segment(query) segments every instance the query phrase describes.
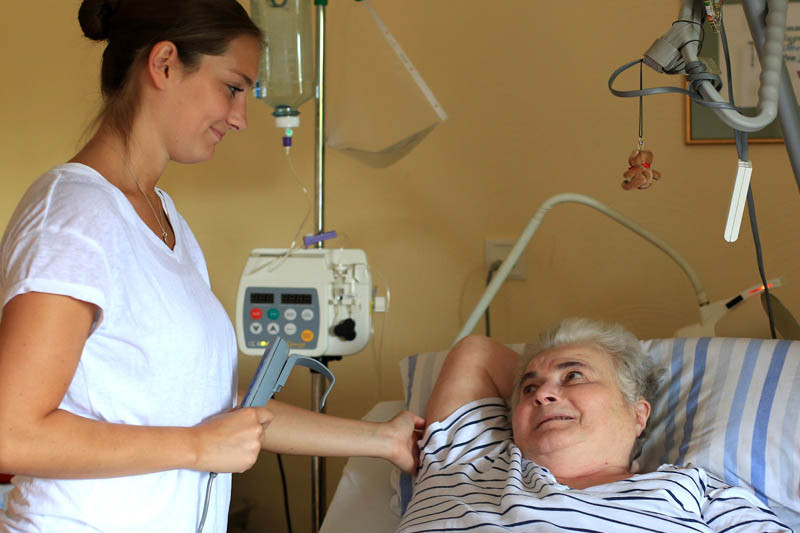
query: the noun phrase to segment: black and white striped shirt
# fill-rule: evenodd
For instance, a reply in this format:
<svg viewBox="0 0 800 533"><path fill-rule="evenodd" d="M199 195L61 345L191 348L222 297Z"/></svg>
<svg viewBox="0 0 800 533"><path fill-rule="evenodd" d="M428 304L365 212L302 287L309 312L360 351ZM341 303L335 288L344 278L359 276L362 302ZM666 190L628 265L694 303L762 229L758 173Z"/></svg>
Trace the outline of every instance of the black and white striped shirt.
<svg viewBox="0 0 800 533"><path fill-rule="evenodd" d="M683 468L663 464L656 472L635 475L628 479L579 490L560 484L548 470L524 458L513 441L507 407L500 398L487 398L463 406L443 421L432 423L427 429L421 443L421 466L414 485L414 493L397 532L405 533L453 531L607 532L636 533L697 532L791 532L746 489L728 485L699 468Z"/></svg>

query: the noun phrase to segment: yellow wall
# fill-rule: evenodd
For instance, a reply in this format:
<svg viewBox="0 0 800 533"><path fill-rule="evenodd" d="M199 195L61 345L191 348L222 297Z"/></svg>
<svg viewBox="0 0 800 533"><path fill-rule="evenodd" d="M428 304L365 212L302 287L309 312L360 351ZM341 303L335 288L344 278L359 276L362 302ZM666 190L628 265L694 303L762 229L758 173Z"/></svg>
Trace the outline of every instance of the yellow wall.
<svg viewBox="0 0 800 533"><path fill-rule="evenodd" d="M624 192L619 185L629 152L636 146L637 101L612 98L605 85L615 67L638 56L675 18L678 2L597 2L373 0L376 6L451 117L407 157L386 170L371 169L334 151L328 151L327 227L348 234L351 247L361 247L392 290L392 307L379 356L374 343L363 353L332 365L338 384L329 400L329 413L360 418L377 400L402 398L397 362L410 353L447 348L482 291L484 239L515 237L544 199L561 192L583 192L609 204L672 244L696 269L712 301L729 296L758 281L750 228L745 221L738 243L724 243L722 233L737 157L733 146L685 146L682 97L661 95L645 100L645 137L664 178L648 191ZM528 281L507 283L492 305L494 337L506 342L530 340L543 327L567 315L585 315L621 321L642 337L670 336L677 328L699 320L691 287L679 269L657 250L604 217L582 206L560 206L548 215L525 255ZM0 229L28 184L46 169L69 158L78 148L82 132L97 107L100 46L82 38L76 19L79 1L18 2L5 6L0 39L4 80L0 137ZM305 201L289 171L267 108L253 101L248 132L227 137L212 162L190 167L170 166L160 185L171 193L205 250L215 291L233 318L238 279L251 248L288 245L305 209ZM796 314L800 312L800 199L782 144L752 146L753 181L768 276L784 276L789 284L775 292ZM264 454L254 470L237 478L233 499L256 502L251 531L281 531L283 520L276 463L272 454ZM768 337L767 322L756 298L720 322L719 335ZM295 530L308 530L308 460L287 458ZM293 158L303 183L313 187L313 108L306 104ZM303 406L309 403L309 379L296 371L280 398ZM680 80L645 72L646 85L680 84ZM343 460L329 461L329 495L333 491ZM255 368L256 360L241 358L241 379L247 380ZM638 82L634 73L620 82L631 88ZM329 68L335 72L342 58L330 57ZM334 24L338 2L332 2L328 14ZM368 80L368 68L349 81ZM388 321L378 315L376 331Z"/></svg>

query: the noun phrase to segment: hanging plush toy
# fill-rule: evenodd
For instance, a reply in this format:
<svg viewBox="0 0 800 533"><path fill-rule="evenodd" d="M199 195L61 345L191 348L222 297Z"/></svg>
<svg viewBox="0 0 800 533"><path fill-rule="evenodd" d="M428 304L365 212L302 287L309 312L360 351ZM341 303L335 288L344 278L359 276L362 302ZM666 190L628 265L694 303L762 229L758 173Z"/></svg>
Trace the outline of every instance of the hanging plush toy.
<svg viewBox="0 0 800 533"><path fill-rule="evenodd" d="M629 169L623 175L624 179L621 185L624 190L639 189L648 189L652 184L654 180L660 179L661 175L659 172L652 169L652 164L654 157L652 152L648 150L644 150L644 131L643 124L644 120L643 103L643 82L642 61L639 61L640 71L639 110L638 147L632 152L628 158Z"/></svg>
<svg viewBox="0 0 800 533"><path fill-rule="evenodd" d="M626 190L637 189L646 189L650 187L654 180L660 179L661 175L658 171L652 169L653 154L650 150L635 149L628 158L629 168L623 175L624 179L622 183L622 188Z"/></svg>

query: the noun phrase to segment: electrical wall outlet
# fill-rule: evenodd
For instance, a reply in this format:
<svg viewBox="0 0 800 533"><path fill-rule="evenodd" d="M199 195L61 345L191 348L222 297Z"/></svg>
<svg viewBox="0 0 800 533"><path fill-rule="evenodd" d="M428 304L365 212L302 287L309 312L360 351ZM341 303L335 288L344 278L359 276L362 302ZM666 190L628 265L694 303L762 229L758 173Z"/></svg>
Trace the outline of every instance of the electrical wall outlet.
<svg viewBox="0 0 800 533"><path fill-rule="evenodd" d="M486 268L487 272L496 261L504 261L516 242L514 239L487 239L485 242L485 248ZM509 273L508 279L526 280L526 273L523 253L519 258Z"/></svg>

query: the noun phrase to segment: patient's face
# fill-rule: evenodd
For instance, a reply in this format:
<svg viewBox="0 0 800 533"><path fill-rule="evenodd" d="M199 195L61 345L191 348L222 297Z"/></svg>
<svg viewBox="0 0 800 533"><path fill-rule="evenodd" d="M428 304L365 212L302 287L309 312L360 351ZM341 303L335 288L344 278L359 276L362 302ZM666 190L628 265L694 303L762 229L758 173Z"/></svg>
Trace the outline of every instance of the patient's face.
<svg viewBox="0 0 800 533"><path fill-rule="evenodd" d="M615 368L611 356L593 346L575 345L546 351L532 359L523 375L520 400L513 417L514 440L526 458L546 467L557 456L563 460L564 454L590 465L628 465L629 456L636 438L644 427L649 410L642 416L642 410L628 404L618 387Z"/></svg>

